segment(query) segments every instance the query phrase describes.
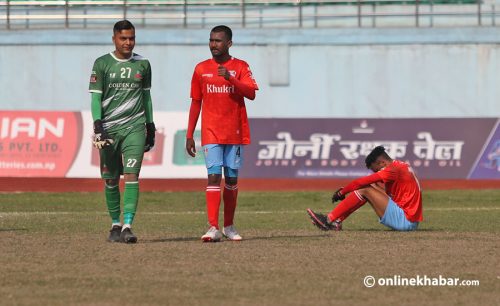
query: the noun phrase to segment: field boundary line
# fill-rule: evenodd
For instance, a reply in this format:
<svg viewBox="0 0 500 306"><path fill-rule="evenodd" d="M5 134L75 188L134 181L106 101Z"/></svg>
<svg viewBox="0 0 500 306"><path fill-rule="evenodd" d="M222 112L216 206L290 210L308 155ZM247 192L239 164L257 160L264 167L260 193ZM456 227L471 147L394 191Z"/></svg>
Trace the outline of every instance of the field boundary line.
<svg viewBox="0 0 500 306"><path fill-rule="evenodd" d="M98 214L107 215L108 213L104 211L86 211L82 212L56 211L49 212L45 211L38 211L20 212L17 211L13 212L0 212L0 217L7 216L16 216L39 215L53 216L62 215L91 215ZM445 207L441 208L435 207L437 208L424 208L424 213L427 211L499 211L500 207ZM201 215L207 213L204 211L166 211L164 212L138 212L138 214L145 215ZM291 210L287 211L285 210L263 211L248 211L243 210L236 212L239 214L273 214L277 213L294 214L305 213L305 210ZM360 212L373 212L370 210L361 210Z"/></svg>

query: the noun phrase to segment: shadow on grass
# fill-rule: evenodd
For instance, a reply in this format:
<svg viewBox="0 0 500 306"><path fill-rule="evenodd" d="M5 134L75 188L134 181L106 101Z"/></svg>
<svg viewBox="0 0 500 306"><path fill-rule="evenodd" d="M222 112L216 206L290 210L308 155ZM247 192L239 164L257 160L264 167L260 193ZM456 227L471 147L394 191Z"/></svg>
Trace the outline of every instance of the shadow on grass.
<svg viewBox="0 0 500 306"><path fill-rule="evenodd" d="M200 241L200 238L198 237L173 237L171 238L150 239L140 241L143 243L156 243L175 242L185 242Z"/></svg>
<svg viewBox="0 0 500 306"><path fill-rule="evenodd" d="M314 238L328 237L332 235L325 232L323 233L314 234L308 235L277 235L261 237L252 237L244 238L243 241L266 240L290 239ZM142 240L142 243L157 243L178 242L190 242L197 241L195 242L201 241L199 237L174 237L170 238L166 238L154 239ZM229 241L223 238L222 241Z"/></svg>
<svg viewBox="0 0 500 306"><path fill-rule="evenodd" d="M311 238L315 238L330 237L336 234L334 233L331 234L327 232L320 232L316 234L298 235L276 235L270 236L252 237L244 239L245 241L260 240L270 240L289 239L294 239Z"/></svg>
<svg viewBox="0 0 500 306"><path fill-rule="evenodd" d="M428 232L441 232L444 230L434 229L420 229L416 231L410 232L401 232L389 229L355 229L351 230L344 230L341 232L319 232L315 234L280 235L278 234L270 236L261 236L259 237L255 236L251 236L243 239L243 241L275 240L286 239L286 240L293 239L314 238L333 237L336 235L341 235L344 233L354 233L358 232L369 233L379 233L386 232L405 233ZM168 238L150 239L142 240L141 243L157 243L180 242L197 242L201 241L199 237L174 237ZM222 242L223 241L229 241L223 238Z"/></svg>
<svg viewBox="0 0 500 306"><path fill-rule="evenodd" d="M0 228L0 232L11 232L24 231L28 231L28 229L24 228L4 228L6 229Z"/></svg>

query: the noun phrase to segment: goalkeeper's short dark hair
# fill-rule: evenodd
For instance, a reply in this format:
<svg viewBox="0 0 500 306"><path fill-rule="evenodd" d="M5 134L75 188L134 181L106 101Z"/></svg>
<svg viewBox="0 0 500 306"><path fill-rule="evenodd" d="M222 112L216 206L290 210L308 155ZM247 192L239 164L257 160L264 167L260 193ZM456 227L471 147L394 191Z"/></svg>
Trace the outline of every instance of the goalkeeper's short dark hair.
<svg viewBox="0 0 500 306"><path fill-rule="evenodd" d="M228 40L232 40L232 30L227 26L223 25L219 25L212 28L211 32L224 32L226 37Z"/></svg>
<svg viewBox="0 0 500 306"><path fill-rule="evenodd" d="M391 159L389 155L386 152L384 147L382 146L378 146L374 148L366 158L365 161L366 167L369 168L376 160L379 156L383 156L385 159L389 160Z"/></svg>
<svg viewBox="0 0 500 306"><path fill-rule="evenodd" d="M122 20L117 22L116 22L113 28L113 33L121 32L123 30L128 30L132 29L135 30L135 28L133 24L130 21L126 20Z"/></svg>

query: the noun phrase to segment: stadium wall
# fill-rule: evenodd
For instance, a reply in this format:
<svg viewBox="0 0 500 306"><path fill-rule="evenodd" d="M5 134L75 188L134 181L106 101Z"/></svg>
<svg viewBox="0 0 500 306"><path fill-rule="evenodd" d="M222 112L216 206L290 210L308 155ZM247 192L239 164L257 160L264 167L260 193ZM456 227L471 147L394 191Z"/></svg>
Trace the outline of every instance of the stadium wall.
<svg viewBox="0 0 500 306"><path fill-rule="evenodd" d="M499 61L500 29L486 28L425 29L373 29L261 30L235 29L233 55L249 62L260 87L257 99L247 105L252 124L253 144L248 149L244 175L249 178L325 178L346 179L364 174L363 159L368 149L381 144L389 148L397 157L409 161L423 179L500 179L500 108L498 103L500 96ZM88 79L94 58L112 50L110 30L31 30L0 32L0 82L5 88L0 97L0 176L11 177L94 178L98 176L97 156L90 146L91 119L89 109ZM159 142L153 151L146 156L146 163L141 176L145 178L179 179L202 178L206 175L202 161L185 159L182 148L189 106L189 87L192 70L196 63L209 57L207 30L176 30L138 29L137 52L148 57L153 65L153 97Z"/></svg>
<svg viewBox="0 0 500 306"><path fill-rule="evenodd" d="M347 29L234 29L234 44L230 53L249 62L260 87L256 100L249 105L249 116L264 118L408 118L417 117L430 118L453 117L500 117L500 81L500 28L490 27L469 28ZM110 30L28 30L4 31L0 33L0 82L5 87L0 99L0 110L48 110L81 111L89 110L88 78L95 58L113 49ZM138 29L136 51L150 59L153 69L153 87L152 92L155 110L173 112L186 111L189 107L189 89L191 74L196 63L209 57L207 29Z"/></svg>

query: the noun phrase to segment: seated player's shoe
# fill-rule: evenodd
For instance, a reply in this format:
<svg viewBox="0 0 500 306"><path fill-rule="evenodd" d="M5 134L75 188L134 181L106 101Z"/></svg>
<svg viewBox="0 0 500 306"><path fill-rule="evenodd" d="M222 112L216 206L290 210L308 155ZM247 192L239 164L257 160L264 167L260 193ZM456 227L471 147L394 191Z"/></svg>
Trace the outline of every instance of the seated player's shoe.
<svg viewBox="0 0 500 306"><path fill-rule="evenodd" d="M121 232L120 239L121 242L126 243L136 243L137 241L137 237L132 233L131 229L127 227L128 228L124 228Z"/></svg>
<svg viewBox="0 0 500 306"><path fill-rule="evenodd" d="M329 221L327 216L319 213L316 213L310 209L307 209L307 212L312 221L313 224L317 227L322 230L327 231L331 230L338 231L342 230L342 225L340 221Z"/></svg>
<svg viewBox="0 0 500 306"><path fill-rule="evenodd" d="M110 231L110 233L108 239L109 242L120 242L120 237L122 229L122 226L118 225L113 225Z"/></svg>
<svg viewBox="0 0 500 306"><path fill-rule="evenodd" d="M214 226L211 226L209 229L201 238L203 242L217 242L221 241L222 237L222 233Z"/></svg>
<svg viewBox="0 0 500 306"><path fill-rule="evenodd" d="M229 225L231 226L224 227L222 232L225 237L229 240L236 241L241 241L242 239L242 238L238 233L235 228L234 225Z"/></svg>

